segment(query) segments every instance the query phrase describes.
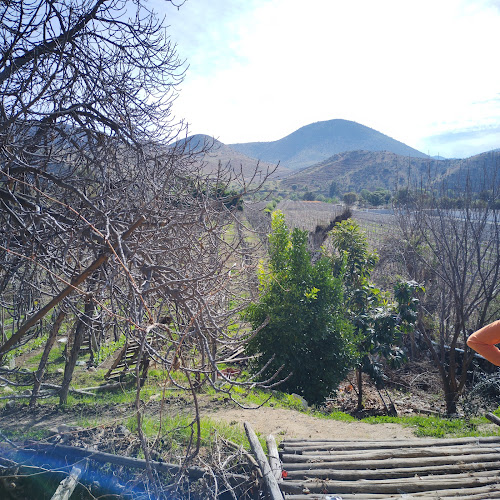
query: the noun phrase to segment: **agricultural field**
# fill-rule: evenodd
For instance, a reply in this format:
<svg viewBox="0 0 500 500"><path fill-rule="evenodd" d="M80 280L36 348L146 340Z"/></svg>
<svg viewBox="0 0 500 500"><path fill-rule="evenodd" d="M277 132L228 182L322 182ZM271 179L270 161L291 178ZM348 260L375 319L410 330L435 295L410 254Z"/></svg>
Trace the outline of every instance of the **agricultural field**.
<svg viewBox="0 0 500 500"><path fill-rule="evenodd" d="M278 204L277 208L283 212L287 223L290 228L297 228L311 232L315 231L317 226L326 226L344 211L346 207L342 204L333 204L317 201L299 201L283 200ZM380 249L383 245L387 237L392 236L397 229L395 217L390 209L364 209L352 208L352 217L359 225L366 234L369 244L374 249Z"/></svg>
<svg viewBox="0 0 500 500"><path fill-rule="evenodd" d="M327 225L344 210L344 206L339 204L333 204L317 201L299 201L283 200L276 207L284 213L287 225L291 228L296 228L313 232L318 225Z"/></svg>

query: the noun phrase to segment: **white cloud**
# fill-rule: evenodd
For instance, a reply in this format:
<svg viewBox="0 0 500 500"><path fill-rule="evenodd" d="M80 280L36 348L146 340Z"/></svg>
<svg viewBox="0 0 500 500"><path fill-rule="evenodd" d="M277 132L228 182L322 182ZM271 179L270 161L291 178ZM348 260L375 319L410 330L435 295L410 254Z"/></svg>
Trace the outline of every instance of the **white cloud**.
<svg viewBox="0 0 500 500"><path fill-rule="evenodd" d="M357 0L311 0L306 3L301 0L218 0L208 3L203 0L189 0L171 19L173 38L178 41L180 55L188 58L191 65L174 110L192 123L192 131L216 135L225 143L278 139L302 126L315 121L337 118L350 119L374 128L412 146L426 145L425 137L468 128L500 125L500 108L490 104L500 90L500 66L496 63L500 20L499 2L486 1L426 0L416 2ZM480 140L468 148L481 147Z"/></svg>

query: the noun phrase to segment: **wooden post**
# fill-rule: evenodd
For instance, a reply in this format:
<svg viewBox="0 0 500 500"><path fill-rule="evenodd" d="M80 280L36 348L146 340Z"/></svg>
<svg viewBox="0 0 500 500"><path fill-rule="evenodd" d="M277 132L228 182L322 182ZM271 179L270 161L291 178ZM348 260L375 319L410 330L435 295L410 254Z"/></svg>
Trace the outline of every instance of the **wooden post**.
<svg viewBox="0 0 500 500"><path fill-rule="evenodd" d="M264 482L270 496L271 500L283 500L283 496L273 473L258 439L255 433L248 422L244 422L244 427L252 450L256 458L262 473Z"/></svg>
<svg viewBox="0 0 500 500"><path fill-rule="evenodd" d="M500 426L500 418L490 412L489 412L485 414L485 417L492 422Z"/></svg>
<svg viewBox="0 0 500 500"><path fill-rule="evenodd" d="M271 433L266 439L267 449L268 447L269 462L271 469L277 481L280 482L282 479L282 471L281 462L279 457L278 448L274 437Z"/></svg>
<svg viewBox="0 0 500 500"><path fill-rule="evenodd" d="M51 500L67 500L69 499L78 483L79 478L83 470L75 466L71 469L71 472L59 485Z"/></svg>

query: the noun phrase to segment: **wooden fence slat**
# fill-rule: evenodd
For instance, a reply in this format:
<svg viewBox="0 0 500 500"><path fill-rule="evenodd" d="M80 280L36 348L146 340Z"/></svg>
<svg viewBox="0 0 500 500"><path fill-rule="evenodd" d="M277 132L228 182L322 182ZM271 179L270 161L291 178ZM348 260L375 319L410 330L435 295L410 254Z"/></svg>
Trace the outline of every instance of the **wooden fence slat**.
<svg viewBox="0 0 500 500"><path fill-rule="evenodd" d="M472 446L458 447L436 448L424 448L420 449L416 448L390 450L372 451L367 452L360 455L360 451L339 451L325 456L325 462L352 461L357 461L361 458L364 460L379 460L395 458L402 459L424 457L430 457L447 456L452 460L454 456L459 456L475 454L488 454L497 452L497 446L493 445L484 445L481 447ZM296 469L300 467L300 464L307 464L320 468L321 461L308 455L288 455L282 454L283 458L288 462L288 466L292 465ZM286 458L293 457L293 464Z"/></svg>
<svg viewBox="0 0 500 500"><path fill-rule="evenodd" d="M336 470L331 468L317 469L290 470L288 467L284 467L287 472L287 480L305 479L310 478L318 479L341 480L374 480L383 479L410 478L426 476L431 474L437 477L441 475L459 474L467 472L480 471L487 471L491 474L492 470L500 470L500 462L495 462L461 464L453 469L448 463L437 466L405 467L368 470L361 469L349 470Z"/></svg>
<svg viewBox="0 0 500 500"><path fill-rule="evenodd" d="M466 474L461 477L448 477L444 476L438 479L432 478L428 479L424 477L411 480L407 478L391 480L367 481L284 481L281 485L282 491L286 493L303 493L307 491L315 493L329 493L342 495L344 493L366 493L371 494L375 493L398 494L411 494L419 492L440 491L438 490L451 487L455 489L479 486L496 485L498 482L498 475L489 472L490 475L485 477Z"/></svg>
<svg viewBox="0 0 500 500"><path fill-rule="evenodd" d="M412 494L410 499L419 498L434 498L446 499L475 500L498 499L500 490L494 489L490 486L464 489L456 490L441 490L438 492L429 492ZM401 500L402 495L372 494L363 494L362 498L359 494L342 494L342 500L375 500L385 500L396 499ZM326 500L329 496L331 499L332 494L316 494L298 494L286 495L286 500Z"/></svg>
<svg viewBox="0 0 500 500"><path fill-rule="evenodd" d="M325 451L334 450L338 451L345 450L388 449L408 448L409 447L419 448L428 447L436 445L436 440L432 439L422 439L418 440L411 440L373 441L347 441L315 443L310 444L306 443L299 444L295 443L289 444L289 441L282 442L280 446L284 453L304 453L315 451ZM500 436L491 436L489 437L472 437L452 439L444 439L439 442L439 446L454 446L468 444L496 443L500 444Z"/></svg>
<svg viewBox="0 0 500 500"><path fill-rule="evenodd" d="M311 456L311 460L317 463L322 462L326 463L329 468L345 469L368 468L388 468L397 467L402 463L400 458L381 460L364 460L360 459L356 460L336 460L334 455L328 456ZM403 462L408 466L440 465L452 463L456 461L464 463L469 463L479 461L500 461L500 453L491 453L487 454L446 456L415 458L408 458ZM283 463L293 462L298 463L304 463L304 460L297 460L297 456L293 455L282 455L282 459Z"/></svg>

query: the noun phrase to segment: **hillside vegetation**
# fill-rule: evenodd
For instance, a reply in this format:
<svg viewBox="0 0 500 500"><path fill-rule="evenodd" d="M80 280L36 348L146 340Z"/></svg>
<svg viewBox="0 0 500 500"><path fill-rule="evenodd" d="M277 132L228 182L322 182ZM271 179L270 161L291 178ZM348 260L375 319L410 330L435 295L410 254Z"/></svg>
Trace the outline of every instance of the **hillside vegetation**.
<svg viewBox="0 0 500 500"><path fill-rule="evenodd" d="M329 186L333 181L340 186L343 192L353 191L358 193L363 189L373 190L380 189L387 189L393 191L411 184L430 175L436 183L445 180L452 189L463 185L467 176L474 185L480 185L483 179L490 176L493 171L500 165L500 152L488 152L465 159L441 160L434 160L430 158L424 158L406 157L389 152L350 151L333 156L322 162L295 173L282 180L281 186L285 189L290 189L294 184L300 188L307 186L309 190L328 195Z"/></svg>

